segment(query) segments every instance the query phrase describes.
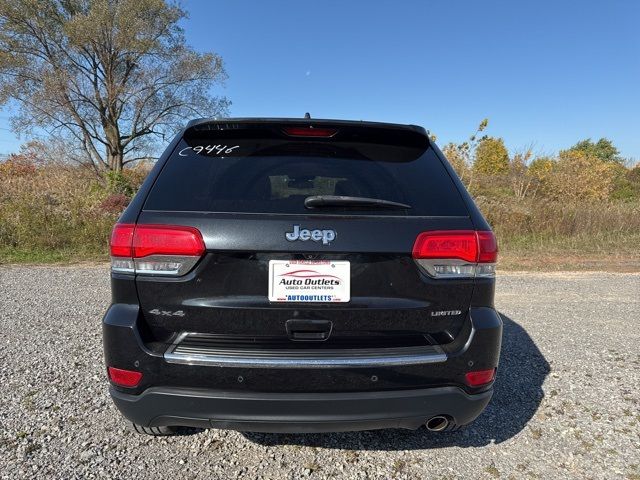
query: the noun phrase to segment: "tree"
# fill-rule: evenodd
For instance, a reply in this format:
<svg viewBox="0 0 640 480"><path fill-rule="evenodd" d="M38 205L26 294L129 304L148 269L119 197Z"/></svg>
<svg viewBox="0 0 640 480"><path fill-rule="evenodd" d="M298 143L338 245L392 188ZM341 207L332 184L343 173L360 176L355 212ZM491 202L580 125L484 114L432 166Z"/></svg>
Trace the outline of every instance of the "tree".
<svg viewBox="0 0 640 480"><path fill-rule="evenodd" d="M474 172L483 175L498 175L508 173L510 169L509 162L509 155L502 138L487 137L480 141L475 151L475 156L473 166Z"/></svg>
<svg viewBox="0 0 640 480"><path fill-rule="evenodd" d="M535 158L528 166L527 173L534 181L533 188L531 192L531 196L536 196L540 191L544 193L546 191L549 179L553 172L556 164L555 159L545 156Z"/></svg>
<svg viewBox="0 0 640 480"><path fill-rule="evenodd" d="M551 158L546 156L542 156L535 159L530 163L528 170L529 174L541 181L546 180L551 173L554 167L555 161Z"/></svg>
<svg viewBox="0 0 640 480"><path fill-rule="evenodd" d="M606 162L612 162L621 163L624 161L620 155L618 150L609 139L601 138L595 143L590 138L578 142L573 146L567 150L560 152L560 155L571 152L581 152L585 154L599 159Z"/></svg>
<svg viewBox="0 0 640 480"><path fill-rule="evenodd" d="M552 172L547 178L547 187L551 197L559 200L570 201L602 201L610 198L614 186L618 164L604 161L583 151L570 150L561 152L559 159L553 166Z"/></svg>
<svg viewBox="0 0 640 480"><path fill-rule="evenodd" d="M470 136L469 140L459 144L449 143L443 148L443 152L460 178L467 188L471 187L473 179L472 171L470 167L471 163L471 158L473 158L478 143L487 138L486 135L479 138L479 134L487 128L488 124L488 119L484 118L480 123L474 134Z"/></svg>
<svg viewBox="0 0 640 480"><path fill-rule="evenodd" d="M214 53L198 53L188 46L178 22L187 15L179 7L161 0L0 0L0 105L11 101L19 108L12 122L15 129L30 132L42 130L52 136L62 137L81 150L85 161L101 172L108 170L119 171L127 164L149 156L159 138L172 133L187 119L199 116L217 116L225 113L229 103L225 98L210 96L210 88L226 79L222 59Z"/></svg>
<svg viewBox="0 0 640 480"><path fill-rule="evenodd" d="M512 192L516 198L521 199L535 194L535 188L536 179L529 172L528 164L533 155L532 147L529 147L521 151L516 152L509 160L509 181Z"/></svg>
<svg viewBox="0 0 640 480"><path fill-rule="evenodd" d="M626 200L628 201L640 199L640 165L630 168L626 167L625 165L616 163L617 164L613 164L616 172L613 190L611 194L611 198L617 200Z"/></svg>
<svg viewBox="0 0 640 480"><path fill-rule="evenodd" d="M470 178L470 169L463 151L458 147L460 146L453 143L448 143L443 147L442 151L445 156L457 174L461 181L465 184L467 184Z"/></svg>

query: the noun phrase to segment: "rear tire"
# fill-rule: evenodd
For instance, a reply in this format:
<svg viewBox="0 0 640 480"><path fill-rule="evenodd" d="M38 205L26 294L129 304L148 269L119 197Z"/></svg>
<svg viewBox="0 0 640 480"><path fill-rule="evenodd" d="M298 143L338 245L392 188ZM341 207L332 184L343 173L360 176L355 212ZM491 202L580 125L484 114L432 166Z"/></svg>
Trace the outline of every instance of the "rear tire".
<svg viewBox="0 0 640 480"><path fill-rule="evenodd" d="M144 434L152 436L166 436L175 435L177 431L177 427L171 426L163 426L145 427L134 423L130 423L134 431L140 434Z"/></svg>

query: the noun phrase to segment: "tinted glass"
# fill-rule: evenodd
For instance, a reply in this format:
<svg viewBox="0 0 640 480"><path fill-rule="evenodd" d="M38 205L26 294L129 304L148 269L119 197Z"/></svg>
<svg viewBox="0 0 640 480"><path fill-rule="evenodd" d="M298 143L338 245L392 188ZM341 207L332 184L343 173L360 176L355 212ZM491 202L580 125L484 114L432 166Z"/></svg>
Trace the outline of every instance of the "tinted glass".
<svg viewBox="0 0 640 480"><path fill-rule="evenodd" d="M468 212L455 186L435 152L427 144L393 145L366 142L308 139L246 138L242 135L220 136L209 136L205 133L181 141L166 164L154 185L145 204L147 210L307 214L356 214L442 216L467 216ZM334 195L363 197L393 201L411 205L411 209L328 207L308 209L304 206L305 198L312 195Z"/></svg>

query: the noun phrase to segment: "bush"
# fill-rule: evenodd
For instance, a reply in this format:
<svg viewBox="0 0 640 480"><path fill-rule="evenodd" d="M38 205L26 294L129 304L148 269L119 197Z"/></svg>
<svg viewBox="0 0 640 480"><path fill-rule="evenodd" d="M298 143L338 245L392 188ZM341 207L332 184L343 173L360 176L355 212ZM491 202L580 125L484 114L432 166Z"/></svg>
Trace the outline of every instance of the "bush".
<svg viewBox="0 0 640 480"><path fill-rule="evenodd" d="M600 201L609 199L613 191L619 165L613 162L606 162L598 158L579 151L567 151L562 154L547 179L546 186L546 194L553 199L573 202L587 200L593 200Z"/></svg>

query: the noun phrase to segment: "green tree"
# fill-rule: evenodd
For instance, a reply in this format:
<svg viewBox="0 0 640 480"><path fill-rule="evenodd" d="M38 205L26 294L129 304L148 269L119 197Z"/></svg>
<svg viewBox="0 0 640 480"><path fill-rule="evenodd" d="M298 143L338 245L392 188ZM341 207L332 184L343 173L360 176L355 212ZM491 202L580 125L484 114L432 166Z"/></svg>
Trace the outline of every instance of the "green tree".
<svg viewBox="0 0 640 480"><path fill-rule="evenodd" d="M210 87L226 79L222 59L214 53L198 53L188 46L178 22L187 15L177 5L160 0L0 0L0 105L11 102L18 107L12 126L19 131L44 131L51 136L62 137L82 151L84 161L93 165L97 171L120 171L126 164L149 156L154 150L158 139L172 133L189 118L224 114L228 105L226 98L210 96Z"/></svg>
<svg viewBox="0 0 640 480"><path fill-rule="evenodd" d="M604 138L600 138L597 142L593 142L590 138L578 142L573 146L567 150L561 151L560 155L570 152L581 152L585 154L607 162L614 162L621 163L624 161L618 150L613 144L611 140Z"/></svg>
<svg viewBox="0 0 640 480"><path fill-rule="evenodd" d="M487 137L480 141L475 151L475 156L473 166L474 172L483 175L499 175L509 173L510 168L509 161L509 155L502 138Z"/></svg>

